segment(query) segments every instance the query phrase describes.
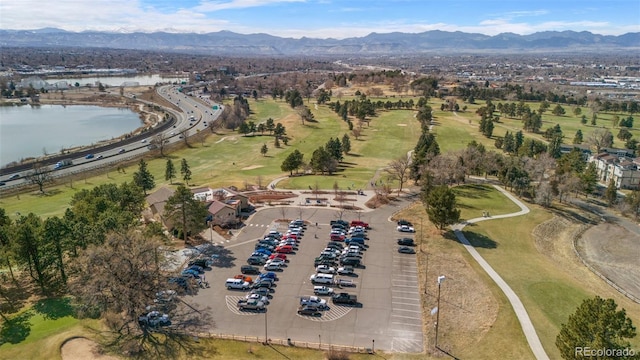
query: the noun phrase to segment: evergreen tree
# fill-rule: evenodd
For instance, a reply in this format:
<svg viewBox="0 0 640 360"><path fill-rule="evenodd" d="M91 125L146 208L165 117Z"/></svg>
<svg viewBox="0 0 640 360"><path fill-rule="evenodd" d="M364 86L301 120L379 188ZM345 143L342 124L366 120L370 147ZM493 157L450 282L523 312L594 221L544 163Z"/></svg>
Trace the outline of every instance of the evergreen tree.
<svg viewBox="0 0 640 360"><path fill-rule="evenodd" d="M457 223L460 218L460 209L457 208L455 193L446 185L440 185L442 186L437 186L430 190L429 193L425 198L428 205L426 210L430 220L440 229L443 230L445 226Z"/></svg>
<svg viewBox="0 0 640 360"><path fill-rule="evenodd" d="M563 359L581 359L590 357L579 353L579 349L591 348L595 350L606 349L610 351L621 351L630 349L630 343L625 339L630 339L636 336L636 330L624 309L617 311L617 305L613 299L603 299L598 296L594 298L586 299L582 303L561 327L560 333L557 335L555 343ZM604 359L639 358L636 356L630 357L615 354L609 355L597 356L597 359Z"/></svg>
<svg viewBox="0 0 640 360"><path fill-rule="evenodd" d="M266 156L267 152L268 152L268 148L266 144L263 144L260 150L260 152L263 157Z"/></svg>
<svg viewBox="0 0 640 360"><path fill-rule="evenodd" d="M581 130L579 128L576 132L576 133L573 140L573 144L581 144L583 141L583 135Z"/></svg>
<svg viewBox="0 0 640 360"><path fill-rule="evenodd" d="M148 170L146 162L142 158L139 162L139 166L138 171L133 173L133 181L136 185L142 189L145 195L146 195L147 190L151 190L155 185L154 178L152 174Z"/></svg>
<svg viewBox="0 0 640 360"><path fill-rule="evenodd" d="M191 180L191 177L192 173L190 169L190 167L186 159L183 158L181 161L181 167L180 172L182 176L183 180L188 185L189 180Z"/></svg>
<svg viewBox="0 0 640 360"><path fill-rule="evenodd" d="M348 134L344 134L342 140L341 144L342 152L347 156L351 149L350 136L349 138Z"/></svg>
<svg viewBox="0 0 640 360"><path fill-rule="evenodd" d="M165 180L170 182L171 185L173 181L173 180L176 176L176 170L174 165L171 159L167 159L167 161L165 167Z"/></svg>
<svg viewBox="0 0 640 360"><path fill-rule="evenodd" d="M586 115L583 114L581 117L581 121L580 119L581 124L586 125L587 123L587 119Z"/></svg>
<svg viewBox="0 0 640 360"><path fill-rule="evenodd" d="M281 171L289 171L291 176L293 174L293 170L297 171L299 167L303 164L303 155L300 151L296 149L291 153L287 156L281 165Z"/></svg>
<svg viewBox="0 0 640 360"><path fill-rule="evenodd" d="M330 138L330 140L325 144L325 148L328 153L337 161L339 162L343 160L342 150L342 146L339 139L337 138Z"/></svg>
<svg viewBox="0 0 640 360"><path fill-rule="evenodd" d="M186 244L189 234L196 234L207 228L205 220L208 213L205 204L195 199L191 191L183 185L179 185L175 192L167 201L165 205L165 215L174 226L176 231L181 234Z"/></svg>
<svg viewBox="0 0 640 360"><path fill-rule="evenodd" d="M582 189L586 195L592 194L596 187L597 183L597 170L594 162L590 162L587 166L585 170L580 177Z"/></svg>
<svg viewBox="0 0 640 360"><path fill-rule="evenodd" d="M514 152L518 152L518 151L523 144L524 142L524 135L522 131L520 130L514 134Z"/></svg>
<svg viewBox="0 0 640 360"><path fill-rule="evenodd" d="M616 202L617 198L617 188L613 178L611 178L608 184L607 188L605 192L605 198L607 201L609 207L611 207Z"/></svg>
<svg viewBox="0 0 640 360"><path fill-rule="evenodd" d="M515 151L515 139L513 134L507 131L504 137L503 150L508 153L514 153Z"/></svg>

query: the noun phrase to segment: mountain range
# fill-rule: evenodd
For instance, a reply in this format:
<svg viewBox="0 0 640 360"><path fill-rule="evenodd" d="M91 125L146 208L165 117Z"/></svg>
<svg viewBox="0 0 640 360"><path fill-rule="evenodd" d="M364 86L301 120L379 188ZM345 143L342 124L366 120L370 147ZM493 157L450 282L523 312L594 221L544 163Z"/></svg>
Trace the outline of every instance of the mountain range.
<svg viewBox="0 0 640 360"><path fill-rule="evenodd" d="M284 55L288 56L295 55L311 56L324 55L388 55L436 53L440 54L474 52L518 53L535 52L586 52L637 51L640 47L640 33L628 33L618 36L594 34L590 32L552 31L539 32L527 35L520 35L512 33L503 33L493 36L475 33L451 32L437 30L418 33L372 33L366 36L341 39L324 39L303 37L299 39L278 37L267 34L241 34L228 31L222 31L202 34L196 33L143 32L127 33L89 31L73 32L52 28L45 28L36 30L0 30L0 46L11 47L69 47L71 43L75 47L107 48L185 52L201 54L232 55L267 55L271 56Z"/></svg>

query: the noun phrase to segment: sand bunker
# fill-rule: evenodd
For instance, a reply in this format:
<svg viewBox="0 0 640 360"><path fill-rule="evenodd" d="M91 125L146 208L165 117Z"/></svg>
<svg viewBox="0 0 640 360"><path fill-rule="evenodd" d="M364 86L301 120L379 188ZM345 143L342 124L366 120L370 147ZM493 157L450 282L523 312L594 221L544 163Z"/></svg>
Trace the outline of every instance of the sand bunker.
<svg viewBox="0 0 640 360"><path fill-rule="evenodd" d="M250 170L260 168L265 166L262 165L250 165L252 166L245 167L240 170Z"/></svg>

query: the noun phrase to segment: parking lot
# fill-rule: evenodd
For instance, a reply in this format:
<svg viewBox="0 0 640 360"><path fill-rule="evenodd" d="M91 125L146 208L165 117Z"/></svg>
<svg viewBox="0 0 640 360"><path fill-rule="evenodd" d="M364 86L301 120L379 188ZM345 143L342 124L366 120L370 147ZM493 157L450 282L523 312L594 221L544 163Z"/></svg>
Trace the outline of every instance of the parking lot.
<svg viewBox="0 0 640 360"><path fill-rule="evenodd" d="M353 307L333 304L328 296L323 297L331 308L318 317L297 315L300 296L313 295L313 285L308 278L315 273L314 260L329 241L330 221L338 218L339 211L319 208L287 209L286 217L290 219L301 218L309 223L296 253L287 255L287 265L282 272L277 272L279 279L276 283L266 312L238 311L237 301L246 295L246 291L225 289L225 280L239 274L241 265L246 265L246 259L253 252L256 240L273 228L285 233L288 224L273 221L284 216L281 209L265 209L254 214L240 233L231 241L217 248L219 255L211 270L206 272L206 279L212 287L200 290L197 295L187 299L208 308L215 322L211 328L201 331L213 333L275 339L289 339L293 342L317 343L379 349L401 352L423 352L422 319L415 254L398 254L396 240L403 235L397 232L395 223L388 221L389 216L408 203L401 201L372 212L344 212L342 218L349 221L359 219L370 224L368 247L363 256L363 267L356 269L354 276L337 276L352 281L357 286L335 290L357 295L360 306Z"/></svg>

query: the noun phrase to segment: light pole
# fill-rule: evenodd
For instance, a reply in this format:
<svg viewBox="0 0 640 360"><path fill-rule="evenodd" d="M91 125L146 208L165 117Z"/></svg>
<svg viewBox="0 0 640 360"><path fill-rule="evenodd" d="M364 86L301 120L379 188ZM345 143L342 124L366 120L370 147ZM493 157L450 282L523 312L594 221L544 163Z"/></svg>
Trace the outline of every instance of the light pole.
<svg viewBox="0 0 640 360"><path fill-rule="evenodd" d="M319 339L319 349L321 349L321 334L318 335Z"/></svg>
<svg viewBox="0 0 640 360"><path fill-rule="evenodd" d="M375 339L372 339L372 353L375 353Z"/></svg>
<svg viewBox="0 0 640 360"><path fill-rule="evenodd" d="M265 342L264 340L265 345L268 344L268 340L267 325L267 312L265 309Z"/></svg>
<svg viewBox="0 0 640 360"><path fill-rule="evenodd" d="M437 316L436 320L435 339L435 344L436 350L438 347L438 330L439 324L440 304L440 292L441 284L445 279L445 277L446 276L442 275L438 277L437 282L438 286L437 305L437 309L436 316Z"/></svg>

